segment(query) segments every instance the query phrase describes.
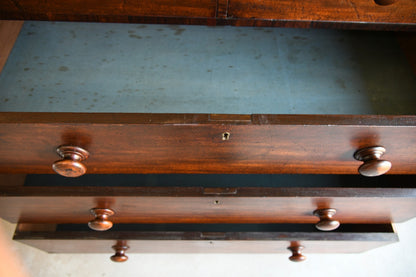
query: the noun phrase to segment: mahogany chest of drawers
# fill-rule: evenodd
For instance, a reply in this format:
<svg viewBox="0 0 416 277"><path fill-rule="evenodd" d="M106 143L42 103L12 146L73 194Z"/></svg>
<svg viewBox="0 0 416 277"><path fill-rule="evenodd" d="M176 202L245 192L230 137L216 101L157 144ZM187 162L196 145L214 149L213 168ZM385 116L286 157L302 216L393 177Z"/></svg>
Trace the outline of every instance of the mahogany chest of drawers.
<svg viewBox="0 0 416 277"><path fill-rule="evenodd" d="M0 76L0 174L0 217L19 224L14 238L50 252L74 252L72 245L86 245L83 251L98 252L116 251L114 261L124 261L126 249L132 252L270 252L292 251L291 261L303 261L302 252L357 252L397 241L397 236L390 225L416 216L416 189L414 184L416 169L415 63L413 31L416 25L416 9L411 0L330 2L326 1L118 1L50 2L1 0L0 19L108 22L108 24L26 21L18 37L21 22L1 21L0 38L6 42L1 50L9 58ZM267 27L326 27L331 29L285 29Z"/></svg>

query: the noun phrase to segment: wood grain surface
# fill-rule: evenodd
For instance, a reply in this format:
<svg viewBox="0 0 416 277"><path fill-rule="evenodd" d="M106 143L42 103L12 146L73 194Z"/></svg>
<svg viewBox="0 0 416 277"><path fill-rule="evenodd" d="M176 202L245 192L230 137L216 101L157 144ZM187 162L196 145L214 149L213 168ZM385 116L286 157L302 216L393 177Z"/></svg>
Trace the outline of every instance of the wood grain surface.
<svg viewBox="0 0 416 277"><path fill-rule="evenodd" d="M380 5L372 0L329 1L325 0L314 1L268 0L261 1L249 0L205 0L169 1L165 0L149 1L124 1L120 0L112 1L99 1L95 0L83 1L76 0L66 1L55 1L23 0L19 1L7 0L0 0L0 19L39 20L116 22L147 23L191 24L226 25L306 27L328 27L366 29L414 30L416 22L415 6L413 0L401 0L389 5Z"/></svg>
<svg viewBox="0 0 416 277"><path fill-rule="evenodd" d="M85 231L56 231L52 229L44 232L37 227L33 230L27 225L20 232L19 225L13 239L51 253L113 253L112 246L121 240L130 247L126 254L133 253L287 253L289 257L290 251L286 249L293 241L297 241L305 247L303 254L314 253L357 253L392 243L397 242L398 238L390 226L389 232L387 227L378 230L374 228L364 228L359 232L311 232L303 231L293 232L281 230L280 231L242 232L237 231L216 233L206 233L198 231L177 231L173 232L153 231L142 232L138 231L109 231L105 232Z"/></svg>
<svg viewBox="0 0 416 277"><path fill-rule="evenodd" d="M188 173L267 173L357 174L357 170L361 163L353 158L353 153L360 148L379 145L385 147L388 152L382 157L393 164L390 174L416 174L416 116L392 116L284 115L218 115L196 114L95 114L39 113L0 113L0 173L52 173L52 163L59 159L55 148L61 145L72 145L81 147L90 152L90 156L84 163L87 167L87 173ZM229 140L223 140L223 135L227 131L230 135Z"/></svg>
<svg viewBox="0 0 416 277"><path fill-rule="evenodd" d="M373 1L359 0L337 1L322 0L318 1L310 0L265 0L261 1L253 0L241 0L233 1L229 1L228 16L232 18L250 18L270 20L282 19L290 21L297 21L307 23L317 22L321 21L332 22L370 23L370 24L381 23L387 25L386 23L408 23L413 26L416 22L415 4L412 0L397 1L391 5L383 6L378 5Z"/></svg>
<svg viewBox="0 0 416 277"><path fill-rule="evenodd" d="M302 223L315 224L320 220L312 214L315 209L334 208L338 211L334 218L342 223L381 223L400 222L416 216L416 190L411 188L317 188L295 187L278 188L250 187L234 188L233 194L222 194L206 193L203 187L90 187L86 186L68 187L48 186L42 187L2 185L0 195L0 217L11 222L30 223L86 223L94 218L90 212L90 208L110 208L116 213L108 219L116 223Z"/></svg>
<svg viewBox="0 0 416 277"><path fill-rule="evenodd" d="M18 36L21 28L23 25L23 21L12 21L0 20L0 74L6 62L11 51Z"/></svg>

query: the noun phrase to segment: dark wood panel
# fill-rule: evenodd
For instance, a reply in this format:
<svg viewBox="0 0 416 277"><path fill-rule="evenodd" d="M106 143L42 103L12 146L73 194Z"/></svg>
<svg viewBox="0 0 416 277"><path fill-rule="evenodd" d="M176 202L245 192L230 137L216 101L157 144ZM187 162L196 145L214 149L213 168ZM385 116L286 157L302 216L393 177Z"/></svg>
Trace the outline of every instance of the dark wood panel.
<svg viewBox="0 0 416 277"><path fill-rule="evenodd" d="M403 221L414 217L416 213L416 194L415 189L388 188L383 189L371 188L307 188L297 187L277 188L249 187L235 188L232 193L223 193L210 191L206 192L204 188L196 187L55 187L2 186L0 194L0 216L8 221L26 223L86 223L93 219L89 209L96 207L113 209L116 214L110 218L114 223L302 223L317 224L318 218L313 215L313 211L318 208L334 208L338 210L335 219L342 223L386 223Z"/></svg>
<svg viewBox="0 0 416 277"><path fill-rule="evenodd" d="M228 16L231 18L246 18L272 20L277 19L292 21L300 21L313 22L317 21L338 22L357 22L364 23L368 22L375 23L403 23L416 24L416 8L413 0L401 0L389 5L378 5L374 0L360 0L338 1L322 0L318 1L310 0L265 0L261 1L251 0L229 0Z"/></svg>
<svg viewBox="0 0 416 277"><path fill-rule="evenodd" d="M416 30L415 6L412 0L401 0L389 5L378 5L373 0L333 1L322 0L316 1L298 1L282 0L274 1L234 0L174 1L161 0L155 1L120 1L99 1L95 0L83 1L76 0L66 1L52 1L26 0L20 1L0 0L0 19L37 20L70 21L84 21L138 23L189 24L260 26L300 27L304 28L317 27L398 30Z"/></svg>
<svg viewBox="0 0 416 277"><path fill-rule="evenodd" d="M198 231L148 231L144 232L136 231L109 231L105 232L83 231L58 231L53 229L57 226L43 226L44 230L40 230L39 226L23 226L19 224L15 234L14 239L23 243L33 246L51 253L112 253L111 247L119 240L124 240L130 247L127 253L194 253L198 252L205 253L289 253L287 247L294 241L299 241L305 248L304 253L355 253L360 252L399 241L390 224L378 230L370 226L366 229L356 225L350 227L356 226L362 231L318 232L308 232L304 231L292 232L282 230L278 231L246 232L241 231L206 233Z"/></svg>
<svg viewBox="0 0 416 277"><path fill-rule="evenodd" d="M75 18L79 16L90 16L92 19L95 16L141 16L194 17L214 17L216 10L216 0L180 0L155 0L151 1L129 0L89 0L83 1L79 0L61 1L48 0L50 1L28 0L13 1L11 0L1 0L0 6L4 14L7 10L12 12L18 10L24 16L33 14L38 15L50 16L55 15L66 15Z"/></svg>
<svg viewBox="0 0 416 277"><path fill-rule="evenodd" d="M63 144L80 146L90 152L90 157L85 162L87 173L268 173L357 174L357 168L362 163L354 160L353 153L360 148L382 144L388 151L382 158L388 160L393 164L390 174L416 174L416 116L378 116L298 115L255 115L251 116L187 114L131 114L125 115L109 114L19 113L0 113L0 173L53 173L51 166L59 158L54 149ZM229 140L223 140L223 132L228 132L230 136Z"/></svg>

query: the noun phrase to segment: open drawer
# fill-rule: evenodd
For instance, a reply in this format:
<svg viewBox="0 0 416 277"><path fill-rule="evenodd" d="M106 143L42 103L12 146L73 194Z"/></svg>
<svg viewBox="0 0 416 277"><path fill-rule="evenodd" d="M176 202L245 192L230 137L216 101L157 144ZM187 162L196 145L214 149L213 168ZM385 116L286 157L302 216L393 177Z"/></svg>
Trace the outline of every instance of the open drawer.
<svg viewBox="0 0 416 277"><path fill-rule="evenodd" d="M77 225L31 224L18 224L14 237L15 240L51 253L117 253L110 258L117 262L127 261L127 253L283 253L292 254L289 259L293 261L303 261L309 253L357 253L399 241L398 237L390 224L370 225L346 225L335 232L323 233L301 224L132 224L120 226L108 232L94 232Z"/></svg>
<svg viewBox="0 0 416 277"><path fill-rule="evenodd" d="M83 164L68 170L96 173L288 173L355 174L362 163L354 158L354 153L362 148L382 146L385 150L372 155L392 163L390 174L416 174L416 119L414 115L416 99L416 78L397 41L395 33L321 30L155 25L137 25L82 23L26 22L0 77L0 173L53 173L52 166L60 157L56 152L59 145L77 147L73 152L59 153L67 159L73 158L80 147L90 153Z"/></svg>
<svg viewBox="0 0 416 277"><path fill-rule="evenodd" d="M26 179L9 177L9 181L3 181L0 190L0 217L12 222L29 223L74 223L88 225L95 230L104 231L123 223L290 223L304 223L324 231L332 231L345 224L385 224L404 221L416 216L416 192L413 175L396 176L388 175L375 178L368 178L355 175L87 175L75 179L52 175L28 175Z"/></svg>

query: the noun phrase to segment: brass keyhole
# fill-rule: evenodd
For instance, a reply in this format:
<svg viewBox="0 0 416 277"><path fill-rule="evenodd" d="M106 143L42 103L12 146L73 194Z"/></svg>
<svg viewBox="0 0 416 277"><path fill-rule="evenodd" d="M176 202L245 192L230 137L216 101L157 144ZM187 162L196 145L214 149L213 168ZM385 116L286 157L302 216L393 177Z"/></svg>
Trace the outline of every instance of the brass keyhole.
<svg viewBox="0 0 416 277"><path fill-rule="evenodd" d="M230 133L228 132L224 132L222 135L222 140L225 140L223 141L228 140L230 139Z"/></svg>

